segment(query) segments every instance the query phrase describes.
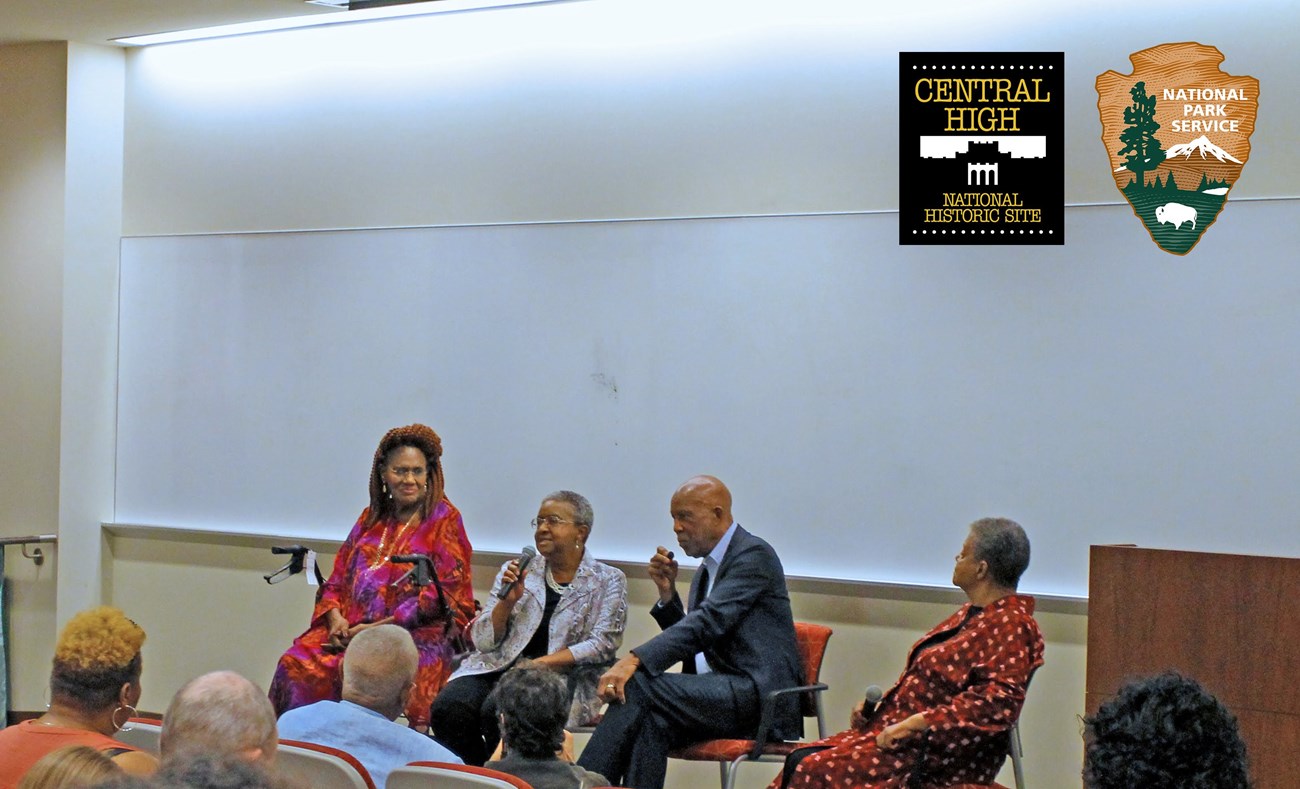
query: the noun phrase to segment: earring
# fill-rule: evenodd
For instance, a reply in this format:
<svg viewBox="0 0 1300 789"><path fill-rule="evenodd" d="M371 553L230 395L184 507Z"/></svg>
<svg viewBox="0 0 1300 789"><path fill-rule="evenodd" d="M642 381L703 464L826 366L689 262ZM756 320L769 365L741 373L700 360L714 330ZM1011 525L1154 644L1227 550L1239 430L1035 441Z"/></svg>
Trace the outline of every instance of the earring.
<svg viewBox="0 0 1300 789"><path fill-rule="evenodd" d="M117 732L130 732L134 727L129 725L131 718L138 716L138 712L135 707L128 705L119 705L113 712L111 718L111 724ZM116 721L117 713L123 711L127 711L126 718L120 726Z"/></svg>
<svg viewBox="0 0 1300 789"><path fill-rule="evenodd" d="M386 482L382 482L384 483L381 483L382 491L385 495L389 493L388 488Z"/></svg>

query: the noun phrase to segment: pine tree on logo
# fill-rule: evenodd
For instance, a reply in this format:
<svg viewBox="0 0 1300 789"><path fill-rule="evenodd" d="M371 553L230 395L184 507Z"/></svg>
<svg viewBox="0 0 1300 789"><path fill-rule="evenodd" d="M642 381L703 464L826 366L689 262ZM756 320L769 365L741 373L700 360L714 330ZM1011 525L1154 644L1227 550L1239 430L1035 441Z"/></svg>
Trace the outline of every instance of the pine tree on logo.
<svg viewBox="0 0 1300 789"><path fill-rule="evenodd" d="M1126 127L1118 136L1124 147L1116 153L1125 158L1125 167L1135 174L1134 187L1145 187L1145 173L1156 169L1165 160L1165 152L1155 134L1161 125L1155 121L1156 98L1152 95L1146 95L1145 82L1137 82L1130 92L1134 104L1124 109L1123 117Z"/></svg>

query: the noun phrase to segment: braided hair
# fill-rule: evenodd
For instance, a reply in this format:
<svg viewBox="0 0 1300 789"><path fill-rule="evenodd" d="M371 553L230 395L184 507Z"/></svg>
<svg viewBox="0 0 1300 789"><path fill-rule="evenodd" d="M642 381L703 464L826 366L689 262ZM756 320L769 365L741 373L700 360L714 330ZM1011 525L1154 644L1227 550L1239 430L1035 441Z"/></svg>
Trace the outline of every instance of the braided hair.
<svg viewBox="0 0 1300 789"><path fill-rule="evenodd" d="M419 423L390 429L381 440L375 452L369 482L370 505L366 525L371 526L386 519L396 517L396 507L391 497L385 492L382 470L388 456L393 450L403 447L411 447L420 451L425 457L428 466L427 485L421 507L422 520L428 517L444 494L444 478L441 460L442 448L440 437L430 428Z"/></svg>

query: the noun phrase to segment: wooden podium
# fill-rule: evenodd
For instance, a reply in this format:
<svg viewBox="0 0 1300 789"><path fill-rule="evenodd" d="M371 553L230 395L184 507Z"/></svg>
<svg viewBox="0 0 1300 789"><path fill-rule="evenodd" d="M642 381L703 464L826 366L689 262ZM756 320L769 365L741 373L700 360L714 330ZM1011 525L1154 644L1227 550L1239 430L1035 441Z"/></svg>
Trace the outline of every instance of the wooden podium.
<svg viewBox="0 0 1300 789"><path fill-rule="evenodd" d="M1092 546L1090 558L1086 707L1090 714L1128 679L1174 669L1198 680L1236 714L1249 757L1255 789L1294 789L1300 785L1300 559L1215 554L1116 546Z"/></svg>

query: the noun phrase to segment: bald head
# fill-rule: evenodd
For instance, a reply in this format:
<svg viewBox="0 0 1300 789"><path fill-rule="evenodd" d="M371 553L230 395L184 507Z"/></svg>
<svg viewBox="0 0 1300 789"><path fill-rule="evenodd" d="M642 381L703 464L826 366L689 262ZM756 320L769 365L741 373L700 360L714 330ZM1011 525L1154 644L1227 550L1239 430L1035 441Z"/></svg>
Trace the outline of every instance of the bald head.
<svg viewBox="0 0 1300 789"><path fill-rule="evenodd" d="M681 485L673 495L670 506L670 513L673 519L673 528L679 544L689 557L704 557L716 546L732 523L732 501L730 491L717 477L702 475L691 478Z"/></svg>
<svg viewBox="0 0 1300 789"><path fill-rule="evenodd" d="M195 751L234 756L252 762L273 763L278 738L274 711L266 695L258 686L235 672L219 671L202 675L190 681L175 694L164 716L160 738L160 749L165 762L174 754Z"/></svg>
<svg viewBox="0 0 1300 789"><path fill-rule="evenodd" d="M402 627L387 624L369 628L358 633L349 643L343 659L343 699L378 712L393 720L402 712L413 688L419 660L418 651L409 632Z"/></svg>
<svg viewBox="0 0 1300 789"><path fill-rule="evenodd" d="M696 496L707 501L710 506L722 507L729 516L731 512L732 502L731 493L725 484L718 478L708 475L698 475L689 479L678 488L676 495L686 494Z"/></svg>

